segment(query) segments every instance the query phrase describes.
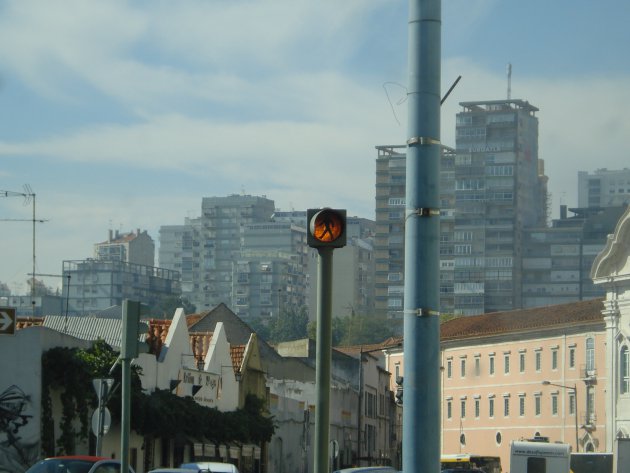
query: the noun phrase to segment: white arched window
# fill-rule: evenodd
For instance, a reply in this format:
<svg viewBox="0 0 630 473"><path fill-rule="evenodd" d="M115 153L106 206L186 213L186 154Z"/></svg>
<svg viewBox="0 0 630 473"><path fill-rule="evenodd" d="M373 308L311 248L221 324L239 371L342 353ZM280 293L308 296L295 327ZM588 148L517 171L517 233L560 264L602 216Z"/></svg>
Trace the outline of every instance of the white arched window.
<svg viewBox="0 0 630 473"><path fill-rule="evenodd" d="M626 394L630 392L630 366L629 351L627 346L623 346L620 351L619 370L620 376L619 380L620 390L620 394Z"/></svg>

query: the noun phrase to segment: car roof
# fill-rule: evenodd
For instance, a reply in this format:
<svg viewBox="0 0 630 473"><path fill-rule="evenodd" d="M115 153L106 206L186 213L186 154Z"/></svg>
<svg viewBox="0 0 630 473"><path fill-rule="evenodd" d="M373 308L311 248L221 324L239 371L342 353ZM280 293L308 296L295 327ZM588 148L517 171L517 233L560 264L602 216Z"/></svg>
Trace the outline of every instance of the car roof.
<svg viewBox="0 0 630 473"><path fill-rule="evenodd" d="M45 458L47 459L73 459L82 460L97 461L110 459L107 457L98 456L82 455L67 455L63 456L55 456Z"/></svg>
<svg viewBox="0 0 630 473"><path fill-rule="evenodd" d="M157 468L155 469L151 470L147 473L189 473L192 471L194 471L189 468Z"/></svg>

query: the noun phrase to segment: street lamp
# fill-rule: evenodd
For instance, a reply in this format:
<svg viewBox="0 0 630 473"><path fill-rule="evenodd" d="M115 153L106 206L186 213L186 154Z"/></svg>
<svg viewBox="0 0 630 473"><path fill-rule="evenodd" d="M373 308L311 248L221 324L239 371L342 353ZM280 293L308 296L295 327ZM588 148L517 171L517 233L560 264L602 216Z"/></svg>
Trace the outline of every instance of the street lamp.
<svg viewBox="0 0 630 473"><path fill-rule="evenodd" d="M543 380L541 384L549 386L554 386L568 390L573 391L575 407L574 411L575 423L575 434L576 448L576 452L579 452L578 418L577 413L577 385L572 386L568 386L560 384L553 383L547 380Z"/></svg>

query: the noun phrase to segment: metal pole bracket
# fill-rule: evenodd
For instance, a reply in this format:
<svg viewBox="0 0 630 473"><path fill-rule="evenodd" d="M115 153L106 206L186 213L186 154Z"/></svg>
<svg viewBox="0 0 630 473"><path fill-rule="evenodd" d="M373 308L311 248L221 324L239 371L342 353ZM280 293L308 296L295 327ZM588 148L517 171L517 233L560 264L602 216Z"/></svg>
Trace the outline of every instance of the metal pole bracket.
<svg viewBox="0 0 630 473"><path fill-rule="evenodd" d="M409 139L406 142L408 146L417 144L424 145L437 145L441 144L440 140L437 140L433 138L427 137L413 137Z"/></svg>
<svg viewBox="0 0 630 473"><path fill-rule="evenodd" d="M411 310L406 310L403 312L407 315L411 315L420 317L435 316L439 316L441 312L430 309L424 308L417 308L419 309Z"/></svg>

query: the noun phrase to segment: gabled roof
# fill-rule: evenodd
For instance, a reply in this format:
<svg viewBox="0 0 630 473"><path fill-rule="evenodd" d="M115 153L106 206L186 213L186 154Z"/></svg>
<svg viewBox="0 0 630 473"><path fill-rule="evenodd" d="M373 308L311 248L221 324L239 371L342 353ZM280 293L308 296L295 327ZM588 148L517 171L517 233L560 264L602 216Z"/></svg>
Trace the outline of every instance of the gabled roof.
<svg viewBox="0 0 630 473"><path fill-rule="evenodd" d="M255 332L248 324L241 319L223 303L210 310L186 316L197 321L188 326L191 333L214 331L217 323L222 322L224 326L227 340L231 346L242 345L247 345L250 338L251 334ZM262 357L266 359L281 359L282 357L267 343L263 340L259 339L259 349Z"/></svg>
<svg viewBox="0 0 630 473"><path fill-rule="evenodd" d="M591 300L503 312L498 312L455 318L441 324L440 331L440 341L447 341L480 337L502 334L517 333L546 329L579 327L589 324L603 324L603 299L599 298Z"/></svg>

